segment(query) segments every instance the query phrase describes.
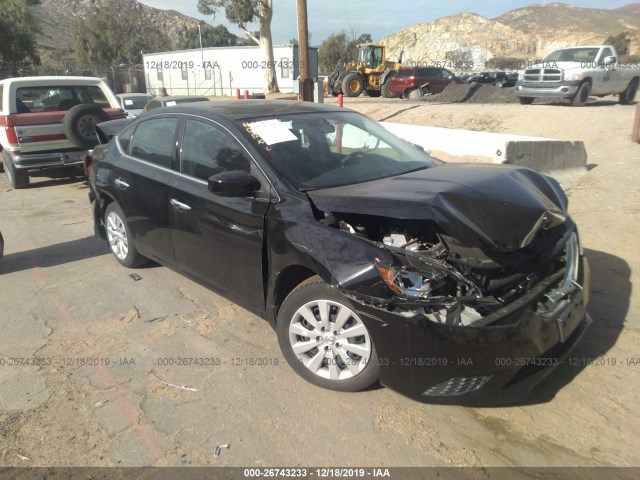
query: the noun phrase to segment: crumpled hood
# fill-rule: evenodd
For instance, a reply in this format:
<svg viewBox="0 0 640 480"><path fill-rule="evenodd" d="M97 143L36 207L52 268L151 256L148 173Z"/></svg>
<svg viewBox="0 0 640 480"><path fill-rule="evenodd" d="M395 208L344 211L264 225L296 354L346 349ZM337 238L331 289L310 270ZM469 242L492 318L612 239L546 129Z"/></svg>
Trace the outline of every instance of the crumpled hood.
<svg viewBox="0 0 640 480"><path fill-rule="evenodd" d="M315 190L306 192L316 207L325 212L360 214L400 219L430 220L436 223L444 234L455 238L467 245L482 247L504 252L512 251L527 246L540 228L549 228L563 223L567 217L567 199L559 184L555 180L525 168L502 165L459 163L442 165L398 176L353 185Z"/></svg>

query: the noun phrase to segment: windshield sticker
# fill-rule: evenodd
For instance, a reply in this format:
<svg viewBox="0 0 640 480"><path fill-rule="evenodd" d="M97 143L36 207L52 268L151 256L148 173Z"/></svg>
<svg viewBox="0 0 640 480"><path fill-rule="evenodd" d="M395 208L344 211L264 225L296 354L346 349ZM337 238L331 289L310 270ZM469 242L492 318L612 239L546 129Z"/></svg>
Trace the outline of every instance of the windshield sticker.
<svg viewBox="0 0 640 480"><path fill-rule="evenodd" d="M166 101L166 106L174 106L176 105L176 101L168 101L167 103Z"/></svg>
<svg viewBox="0 0 640 480"><path fill-rule="evenodd" d="M133 104L133 100L124 99L124 104L128 106L132 106Z"/></svg>
<svg viewBox="0 0 640 480"><path fill-rule="evenodd" d="M254 122L245 125L250 134L256 138L256 135L262 139L267 145L291 141L296 141L299 139L288 129L288 124L275 119L273 120L269 120Z"/></svg>

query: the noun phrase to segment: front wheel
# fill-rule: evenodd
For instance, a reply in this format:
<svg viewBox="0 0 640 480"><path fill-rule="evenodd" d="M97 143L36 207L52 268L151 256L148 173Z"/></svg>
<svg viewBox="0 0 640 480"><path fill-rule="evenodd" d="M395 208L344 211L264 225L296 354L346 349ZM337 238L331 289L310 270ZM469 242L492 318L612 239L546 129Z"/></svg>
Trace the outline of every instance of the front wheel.
<svg viewBox="0 0 640 480"><path fill-rule="evenodd" d="M572 99L571 104L574 106L583 106L588 100L591 88L591 84L589 82L585 82L580 85L578 90Z"/></svg>
<svg viewBox="0 0 640 480"><path fill-rule="evenodd" d="M342 85L342 91L346 96L351 97L358 97L363 91L365 86L362 77L357 73L350 73L343 78Z"/></svg>
<svg viewBox="0 0 640 480"><path fill-rule="evenodd" d="M277 329L279 343L283 354L289 364L301 377L318 386L337 391L361 391L371 386L378 380L379 374L378 358L369 332L365 324L344 296L335 288L325 283L318 277L313 277L298 286L287 296L278 314Z"/></svg>
<svg viewBox="0 0 640 480"><path fill-rule="evenodd" d="M104 222L106 227L107 238L111 250L119 263L125 267L132 268L139 266L147 262L146 258L139 254L136 248L124 214L119 206L116 202L111 202L106 209Z"/></svg>

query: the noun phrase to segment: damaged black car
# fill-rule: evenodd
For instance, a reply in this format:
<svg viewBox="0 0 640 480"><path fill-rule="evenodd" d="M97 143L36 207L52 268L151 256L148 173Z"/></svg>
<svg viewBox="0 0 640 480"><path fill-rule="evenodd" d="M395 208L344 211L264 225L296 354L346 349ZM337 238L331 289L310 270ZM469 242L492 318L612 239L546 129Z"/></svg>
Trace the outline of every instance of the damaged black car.
<svg viewBox="0 0 640 480"><path fill-rule="evenodd" d="M97 129L103 144L96 147L88 165L91 198L97 234L106 239L117 260L126 267L136 267L149 260L160 262L217 291L269 321L276 331L283 355L300 376L321 387L342 391L365 390L377 382L420 401L465 404L520 400L559 364L581 337L590 321L585 309L588 298L589 274L575 226L567 212L567 198L556 180L521 167L486 164L443 163L393 135L367 117L343 108L290 101L202 102L157 109L143 114L114 136L107 123Z"/></svg>

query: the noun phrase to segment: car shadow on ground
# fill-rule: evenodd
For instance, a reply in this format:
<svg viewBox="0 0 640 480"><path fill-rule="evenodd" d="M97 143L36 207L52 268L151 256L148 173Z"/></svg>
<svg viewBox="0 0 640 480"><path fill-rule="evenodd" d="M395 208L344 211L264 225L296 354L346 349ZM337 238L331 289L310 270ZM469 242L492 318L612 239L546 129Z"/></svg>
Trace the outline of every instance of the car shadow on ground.
<svg viewBox="0 0 640 480"><path fill-rule="evenodd" d="M588 259L591 271L591 280L590 299L587 309L593 321L582 339L571 353L566 361L561 365L532 392L526 404L544 403L553 399L559 390L571 382L581 371L600 360L603 366L603 374L608 367L606 354L616 343L624 327L624 323L628 313L632 289L630 278L631 270L627 262L620 258L600 251L585 249L585 254Z"/></svg>
<svg viewBox="0 0 640 480"><path fill-rule="evenodd" d="M84 187L88 187L87 180L81 168L71 166L73 167L67 167L29 172L30 182L29 188L36 188L52 186L65 185L77 183L84 183Z"/></svg>
<svg viewBox="0 0 640 480"><path fill-rule="evenodd" d="M0 275L8 274L38 267L45 268L64 264L95 257L110 254L110 250L106 242L98 240L94 237L87 237L16 253L5 254L0 263ZM5 250L10 240L5 237Z"/></svg>

